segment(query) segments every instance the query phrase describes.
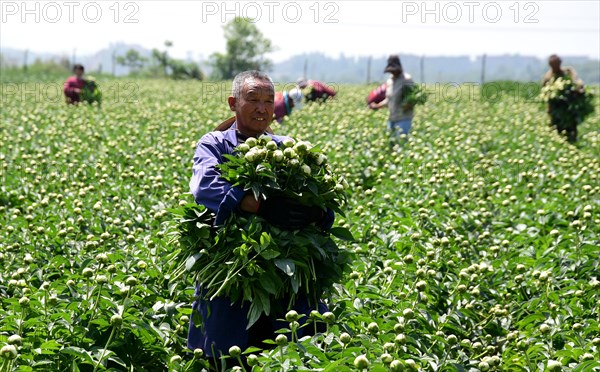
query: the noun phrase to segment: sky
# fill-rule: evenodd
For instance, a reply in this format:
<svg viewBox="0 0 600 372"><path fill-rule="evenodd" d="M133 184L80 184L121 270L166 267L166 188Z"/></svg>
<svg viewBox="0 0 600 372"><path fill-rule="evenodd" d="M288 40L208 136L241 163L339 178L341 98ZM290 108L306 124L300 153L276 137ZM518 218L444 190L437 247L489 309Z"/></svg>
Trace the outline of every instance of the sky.
<svg viewBox="0 0 600 372"><path fill-rule="evenodd" d="M381 57L393 53L433 56L522 54L544 58L551 54L582 56L600 59L600 0L569 1L565 0L521 1L514 0L482 1L257 1L176 1L154 0L123 1L109 0L85 1L66 0L50 1L14 1L0 0L0 48L14 48L68 55L82 55L91 54L116 42L121 42L162 49L165 40L173 41L169 54L179 58L207 59L212 53L225 51L223 25L237 16L247 16L277 48L270 56L276 63L296 54L320 52L332 57L367 56Z"/></svg>

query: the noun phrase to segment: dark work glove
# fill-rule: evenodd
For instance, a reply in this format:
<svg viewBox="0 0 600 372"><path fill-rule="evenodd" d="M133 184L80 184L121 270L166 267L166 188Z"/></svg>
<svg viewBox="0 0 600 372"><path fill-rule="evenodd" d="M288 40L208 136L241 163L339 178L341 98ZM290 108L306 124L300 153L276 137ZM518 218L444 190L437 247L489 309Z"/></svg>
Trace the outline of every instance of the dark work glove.
<svg viewBox="0 0 600 372"><path fill-rule="evenodd" d="M273 225L285 229L293 230L305 228L312 223L320 224L323 220L325 216L325 212L321 208L313 206L305 206L289 198L275 197L270 197L261 203L258 213L258 215L266 220Z"/></svg>

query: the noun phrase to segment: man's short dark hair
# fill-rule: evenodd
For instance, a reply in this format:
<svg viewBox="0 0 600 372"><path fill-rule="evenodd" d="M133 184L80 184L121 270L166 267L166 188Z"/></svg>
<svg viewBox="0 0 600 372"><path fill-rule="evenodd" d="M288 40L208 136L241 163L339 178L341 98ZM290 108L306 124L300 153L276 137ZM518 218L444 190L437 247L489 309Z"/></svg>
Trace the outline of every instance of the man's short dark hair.
<svg viewBox="0 0 600 372"><path fill-rule="evenodd" d="M559 63L559 65L562 61L558 55L557 54L553 54L549 57L548 62L550 63L555 62L555 61Z"/></svg>
<svg viewBox="0 0 600 372"><path fill-rule="evenodd" d="M250 71L245 71L237 74L234 78L232 85L232 96L237 99L240 97L243 86L246 81L252 79L254 80L267 81L274 87L273 81L266 73L256 70L248 70Z"/></svg>
<svg viewBox="0 0 600 372"><path fill-rule="evenodd" d="M79 70L84 71L84 66L80 64L75 64L73 67L73 71L75 70Z"/></svg>

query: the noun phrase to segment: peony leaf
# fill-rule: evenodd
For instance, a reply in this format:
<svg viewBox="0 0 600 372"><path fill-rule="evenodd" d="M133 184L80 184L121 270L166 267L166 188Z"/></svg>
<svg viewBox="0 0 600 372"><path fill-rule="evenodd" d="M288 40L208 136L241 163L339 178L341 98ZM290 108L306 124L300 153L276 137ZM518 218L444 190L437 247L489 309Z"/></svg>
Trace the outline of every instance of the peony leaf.
<svg viewBox="0 0 600 372"><path fill-rule="evenodd" d="M188 258L186 261L185 267L187 271L191 271L195 264L202 255L204 253L199 252L189 257Z"/></svg>
<svg viewBox="0 0 600 372"><path fill-rule="evenodd" d="M275 265L287 275L289 276L293 276L295 272L295 265L293 261L289 259L278 259L274 260Z"/></svg>
<svg viewBox="0 0 600 372"><path fill-rule="evenodd" d="M330 233L336 237L343 240L349 241L353 241L355 240L352 234L349 229L341 227L334 227L329 230Z"/></svg>

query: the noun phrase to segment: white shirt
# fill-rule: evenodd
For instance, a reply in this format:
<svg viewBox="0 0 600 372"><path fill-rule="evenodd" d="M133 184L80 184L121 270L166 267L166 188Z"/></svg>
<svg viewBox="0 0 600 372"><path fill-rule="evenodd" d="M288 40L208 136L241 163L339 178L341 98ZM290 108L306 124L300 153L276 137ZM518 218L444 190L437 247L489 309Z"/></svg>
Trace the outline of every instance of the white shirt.
<svg viewBox="0 0 600 372"><path fill-rule="evenodd" d="M411 119L414 115L412 108L410 110L404 111L403 104L404 97L402 97L402 90L404 86L413 85L414 82L409 74L403 73L396 79L390 77L387 82L386 97L388 100L389 116L389 120L393 122L407 119Z"/></svg>

